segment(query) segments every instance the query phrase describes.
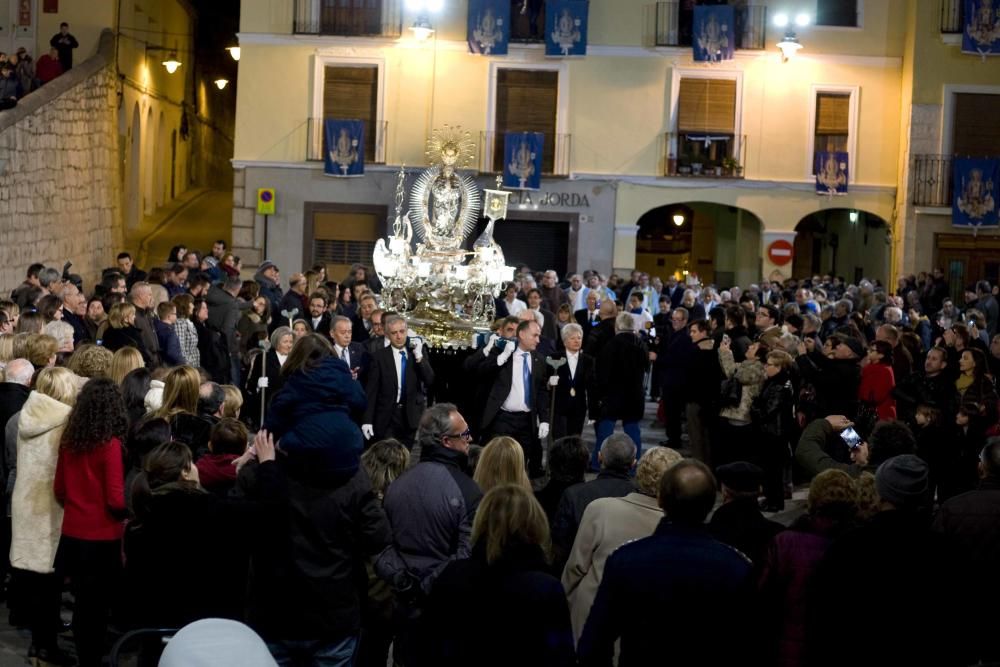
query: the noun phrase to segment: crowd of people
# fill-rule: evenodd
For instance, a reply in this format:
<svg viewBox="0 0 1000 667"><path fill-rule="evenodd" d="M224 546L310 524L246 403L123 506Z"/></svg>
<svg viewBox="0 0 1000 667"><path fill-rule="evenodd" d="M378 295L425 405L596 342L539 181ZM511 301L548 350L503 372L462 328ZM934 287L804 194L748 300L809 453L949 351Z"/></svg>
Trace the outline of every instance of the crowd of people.
<svg viewBox="0 0 1000 667"><path fill-rule="evenodd" d="M968 287L960 307L940 271L902 278L894 291L867 280L852 285L832 275L719 289L634 273L626 280L589 271L565 277L522 267L498 299L493 331L459 354L429 348L401 314L382 309L378 277L359 264L337 283L321 264L283 279L278 266L266 260L244 281L241 262L221 239L205 254L178 244L158 267L143 272L126 251L89 287L70 269L34 264L0 307L0 418L7 511L0 571L13 625L31 630L30 659L40 665L100 665L117 635L138 628L177 629L205 619L238 620L262 638L267 653L257 665L396 665L901 664L968 665L1000 658L989 629L999 619L987 601L1000 591L986 569L1000 557L1000 445L995 377L1000 364L997 291L984 281ZM773 520L797 485L808 485L806 511L788 526ZM642 429L662 432L661 446L642 448ZM64 627L60 611L72 600L72 627ZM71 629L74 655L58 642ZM159 654L159 637L140 648Z"/></svg>
<svg viewBox="0 0 1000 667"><path fill-rule="evenodd" d="M24 46L18 47L15 53L8 54L0 51L0 110L8 109L17 105L18 100L69 70L73 65L73 50L79 47L79 43L69 31L69 26L65 22L60 25L60 31L50 39L50 49L35 61Z"/></svg>

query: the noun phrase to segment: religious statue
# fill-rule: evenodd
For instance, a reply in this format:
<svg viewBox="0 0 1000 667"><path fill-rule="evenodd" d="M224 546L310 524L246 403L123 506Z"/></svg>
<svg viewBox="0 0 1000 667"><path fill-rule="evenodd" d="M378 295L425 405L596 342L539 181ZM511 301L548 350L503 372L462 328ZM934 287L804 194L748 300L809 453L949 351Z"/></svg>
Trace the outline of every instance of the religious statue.
<svg viewBox="0 0 1000 667"><path fill-rule="evenodd" d="M510 173L518 177L519 181L519 188L525 189L528 181L535 173L535 164L536 154L531 151L527 141L522 140L512 155L512 160L508 166Z"/></svg>
<svg viewBox="0 0 1000 667"><path fill-rule="evenodd" d="M1000 9L994 7L994 0L981 0L977 11L972 12L965 30L969 36L977 45L989 47L994 42L1000 39Z"/></svg>
<svg viewBox="0 0 1000 667"><path fill-rule="evenodd" d="M446 125L443 130L435 130L428 144L427 155L432 166L419 177L412 190L410 216L418 238L425 241L432 250L452 250L457 249L474 227L478 219L480 195L471 178L458 174L457 169L468 167L475 150L470 134Z"/></svg>
<svg viewBox="0 0 1000 667"><path fill-rule="evenodd" d="M333 163L338 165L344 175L346 175L351 165L357 161L358 157L358 140L351 137L346 128L341 128L334 148L330 150L330 158Z"/></svg>
<svg viewBox="0 0 1000 667"><path fill-rule="evenodd" d="M563 10L555 23L555 29L552 35L552 41L560 46L563 55L569 55L569 53L582 38L579 28L580 23L579 19L575 19L567 8Z"/></svg>
<svg viewBox="0 0 1000 667"><path fill-rule="evenodd" d="M492 8L487 7L484 13L479 20L477 28L473 32L473 38L479 45L482 50L483 54L489 55L497 42L503 41L503 33L502 28L503 20L495 17Z"/></svg>
<svg viewBox="0 0 1000 667"><path fill-rule="evenodd" d="M962 189L957 202L959 210L968 215L970 219L982 221L988 214L993 212L995 208L995 200L993 195L994 183L991 179L983 180L983 171L977 168L969 170L969 177L967 181L963 178Z"/></svg>

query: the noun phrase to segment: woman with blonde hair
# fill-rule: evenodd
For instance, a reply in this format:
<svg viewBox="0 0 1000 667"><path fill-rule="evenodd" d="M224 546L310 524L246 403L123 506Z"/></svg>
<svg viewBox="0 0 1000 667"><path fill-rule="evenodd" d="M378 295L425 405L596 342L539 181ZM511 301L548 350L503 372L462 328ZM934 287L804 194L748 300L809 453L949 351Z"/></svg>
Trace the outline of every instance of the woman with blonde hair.
<svg viewBox="0 0 1000 667"><path fill-rule="evenodd" d="M434 583L426 608L427 623L422 650L424 662L438 666L465 665L496 666L522 664L528 655L532 664L560 666L576 664L569 612L563 588L558 580L547 572L550 541L549 528L545 512L529 490L515 484L496 486L482 498L473 523L471 557L451 562ZM457 611L477 622L465 626L457 633L449 622ZM497 642L496 628L504 627L503 640Z"/></svg>
<svg viewBox="0 0 1000 667"><path fill-rule="evenodd" d="M55 365L58 352L58 344L55 338L42 334L32 335L27 340L25 352L25 357L37 368L51 367Z"/></svg>
<svg viewBox="0 0 1000 667"><path fill-rule="evenodd" d="M107 319L108 328L104 331L101 344L113 352L125 347L134 347L140 352L145 363L149 363L152 359L142 340L142 335L140 331L135 325L136 309L131 303L116 303L112 306Z"/></svg>
<svg viewBox="0 0 1000 667"><path fill-rule="evenodd" d="M244 401L241 390L234 385L228 384L221 386L225 396L222 409L222 417L238 419Z"/></svg>
<svg viewBox="0 0 1000 667"><path fill-rule="evenodd" d="M525 471L525 459L522 447L515 439L507 436L499 436L490 440L483 449L475 469L474 480L485 493L498 486L506 484L516 484L527 490L532 491L531 483Z"/></svg>
<svg viewBox="0 0 1000 667"><path fill-rule="evenodd" d="M63 511L54 494L54 483L61 439L78 393L74 373L64 368L45 368L40 371L35 386L17 417L16 450L17 465L10 505L12 533L10 556L16 590L30 593L22 600L32 633L32 643L28 657L52 664L69 664L56 642L56 627L52 620L58 618L63 575L55 570L55 559L60 539Z"/></svg>
<svg viewBox="0 0 1000 667"><path fill-rule="evenodd" d="M126 375L133 370L145 366L141 353L136 348L130 347L123 347L114 352L111 362L108 375L113 382L120 387L122 384Z"/></svg>
<svg viewBox="0 0 1000 667"><path fill-rule="evenodd" d="M601 498L590 503L585 510L562 577L562 583L566 591L571 613L575 641L579 639L602 578L604 565L612 553L624 543L652 535L664 514L657 501L660 481L665 471L683 459L675 449L663 447L649 449L642 457L636 468L636 491L619 498Z"/></svg>
<svg viewBox="0 0 1000 667"><path fill-rule="evenodd" d="M164 385L162 403L152 416L165 419L169 422L174 439L185 443L190 448L195 459L207 451L211 425L205 420L198 417L198 402L201 379L197 370L189 366L180 366L169 370L164 379Z"/></svg>
<svg viewBox="0 0 1000 667"><path fill-rule="evenodd" d="M0 334L0 362L6 363L14 358L13 354L14 346L14 334L10 333Z"/></svg>
<svg viewBox="0 0 1000 667"><path fill-rule="evenodd" d="M84 378L107 377L109 372L114 354L106 348L90 343L84 343L77 348L67 362L67 367L77 375Z"/></svg>

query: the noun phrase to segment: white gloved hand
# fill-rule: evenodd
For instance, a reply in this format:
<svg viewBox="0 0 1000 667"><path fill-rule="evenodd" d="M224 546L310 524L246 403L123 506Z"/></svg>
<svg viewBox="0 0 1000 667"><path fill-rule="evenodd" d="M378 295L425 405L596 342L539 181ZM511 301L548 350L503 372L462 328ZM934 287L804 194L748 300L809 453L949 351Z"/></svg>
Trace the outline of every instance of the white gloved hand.
<svg viewBox="0 0 1000 667"><path fill-rule="evenodd" d="M586 426L589 427L594 425L595 424L595 420L593 419L588 419L586 422Z"/></svg>
<svg viewBox="0 0 1000 667"><path fill-rule="evenodd" d="M544 439L548 436L550 429L549 423L543 422L539 425L538 431L538 435L539 439Z"/></svg>
<svg viewBox="0 0 1000 667"><path fill-rule="evenodd" d="M554 374L549 379L548 384L549 386L554 388L555 387L559 384L559 380L560 380L559 376Z"/></svg>
<svg viewBox="0 0 1000 667"><path fill-rule="evenodd" d="M269 388L269 380L267 376L262 376L258 379L257 386L259 388Z"/></svg>
<svg viewBox="0 0 1000 667"><path fill-rule="evenodd" d="M361 431L366 439L372 439L374 435L373 426L372 424L363 424L361 427Z"/></svg>
<svg viewBox="0 0 1000 667"><path fill-rule="evenodd" d="M494 347L499 337L496 333L490 335L488 340L483 348L483 354L488 357L490 353Z"/></svg>
<svg viewBox="0 0 1000 667"><path fill-rule="evenodd" d="M421 361L423 356L423 339L418 337L413 339L413 343L412 347L414 356L417 361Z"/></svg>
<svg viewBox="0 0 1000 667"><path fill-rule="evenodd" d="M497 365L502 366L513 356L515 349L516 345L512 342L508 341L505 347L498 357L497 360Z"/></svg>

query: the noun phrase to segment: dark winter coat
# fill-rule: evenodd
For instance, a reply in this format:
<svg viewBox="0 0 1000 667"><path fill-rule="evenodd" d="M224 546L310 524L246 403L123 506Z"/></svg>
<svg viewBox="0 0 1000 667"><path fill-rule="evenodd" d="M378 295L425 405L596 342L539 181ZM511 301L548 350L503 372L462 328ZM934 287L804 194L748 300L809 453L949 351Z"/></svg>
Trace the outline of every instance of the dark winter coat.
<svg viewBox="0 0 1000 667"><path fill-rule="evenodd" d="M436 582L428 602L423 627L423 664L439 667L478 665L484 667L507 667L511 665L556 667L576 665L572 630L565 592L559 580L546 572L547 566L540 547L514 544L507 548L502 558L491 564L487 563L483 538L473 550L471 558L450 562ZM458 610L477 620L456 633L449 621ZM498 641L497 628L503 628L503 639Z"/></svg>
<svg viewBox="0 0 1000 667"><path fill-rule="evenodd" d="M351 413L364 410L367 402L361 385L353 379L346 363L338 358L330 356L321 360L314 369L297 371L286 377L283 387L275 395L265 419L265 428L280 440L282 449L289 455L288 466L308 470L322 470L332 475L351 477L357 471L363 446L363 437L359 428L351 418Z"/></svg>
<svg viewBox="0 0 1000 667"><path fill-rule="evenodd" d="M817 415L823 417L830 415L844 415L853 420L857 414L858 403L857 394L861 376L858 361L851 359L829 359L818 350L809 354L797 356L797 365L805 381L811 383L816 391Z"/></svg>
<svg viewBox="0 0 1000 667"><path fill-rule="evenodd" d="M597 393L601 419L636 421L642 419L645 409L645 392L642 381L648 365L648 352L645 344L633 331L619 333L605 345L597 359Z"/></svg>
<svg viewBox="0 0 1000 667"><path fill-rule="evenodd" d="M758 563L762 558L771 540L785 528L782 524L764 518L757 504L757 499L745 497L735 499L719 507L714 513L709 524L709 530L716 539L737 549L754 563Z"/></svg>
<svg viewBox="0 0 1000 667"><path fill-rule="evenodd" d="M116 328L109 326L105 330L102 341L102 346L114 352L124 347L130 346L136 348L140 353L145 363L149 365L153 363L153 359L150 354L149 350L144 343L141 331L136 327L132 325L127 325L120 328Z"/></svg>

